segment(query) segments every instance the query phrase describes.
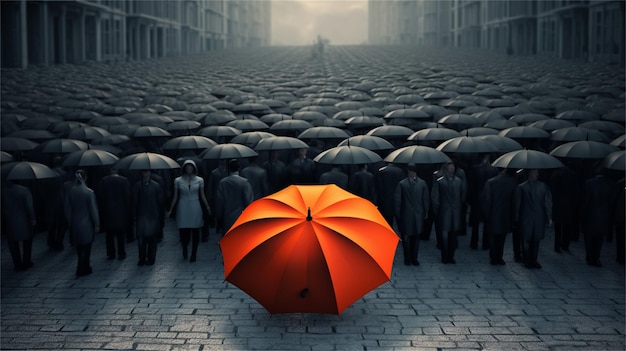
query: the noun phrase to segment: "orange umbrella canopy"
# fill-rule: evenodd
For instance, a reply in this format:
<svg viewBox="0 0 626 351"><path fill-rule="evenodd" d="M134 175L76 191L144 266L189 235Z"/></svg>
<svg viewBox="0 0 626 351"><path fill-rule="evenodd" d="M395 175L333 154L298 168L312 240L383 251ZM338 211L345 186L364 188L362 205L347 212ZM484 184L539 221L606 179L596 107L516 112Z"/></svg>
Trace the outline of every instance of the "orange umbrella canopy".
<svg viewBox="0 0 626 351"><path fill-rule="evenodd" d="M339 314L361 297L390 279L394 257L399 238L373 204L334 185L320 185L300 186L292 185L278 192L255 201L246 208L220 242L224 263L225 279L249 294L271 313L320 313Z"/></svg>

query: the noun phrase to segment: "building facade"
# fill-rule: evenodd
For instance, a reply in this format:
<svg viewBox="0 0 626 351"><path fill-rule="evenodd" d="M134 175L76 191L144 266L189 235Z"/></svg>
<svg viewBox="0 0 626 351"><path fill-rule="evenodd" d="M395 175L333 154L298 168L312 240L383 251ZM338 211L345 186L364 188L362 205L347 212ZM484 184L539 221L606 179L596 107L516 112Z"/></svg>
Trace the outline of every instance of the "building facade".
<svg viewBox="0 0 626 351"><path fill-rule="evenodd" d="M394 0L384 1L370 0L370 44L412 44L443 47L450 46L469 49L487 49L497 52L518 55L535 55L613 64L624 63L625 36L624 31L625 18L624 1L583 0L577 1L543 0Z"/></svg>
<svg viewBox="0 0 626 351"><path fill-rule="evenodd" d="M88 61L115 61L138 60L171 56L196 54L204 51L270 45L271 2L267 1L221 0L98 0L42 1L0 1L2 21L1 48L1 66L26 68L30 65L77 63Z"/></svg>

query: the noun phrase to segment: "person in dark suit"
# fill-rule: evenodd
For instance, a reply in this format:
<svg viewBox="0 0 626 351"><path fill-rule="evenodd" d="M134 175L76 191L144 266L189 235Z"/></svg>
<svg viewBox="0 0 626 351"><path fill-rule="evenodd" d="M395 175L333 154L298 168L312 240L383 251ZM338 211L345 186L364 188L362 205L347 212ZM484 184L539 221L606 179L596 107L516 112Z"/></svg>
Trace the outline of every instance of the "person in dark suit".
<svg viewBox="0 0 626 351"><path fill-rule="evenodd" d="M353 174L349 181L348 187L348 191L356 195L366 199L375 204L377 200L377 196L374 175L367 170L368 166L367 164L363 164L358 166L358 171Z"/></svg>
<svg viewBox="0 0 626 351"><path fill-rule="evenodd" d="M267 174L269 189L270 194L278 191L282 189L288 185L287 176L288 178L288 170L286 164L279 159L279 151L273 150L270 151L269 160L263 163L262 167L266 170Z"/></svg>
<svg viewBox="0 0 626 351"><path fill-rule="evenodd" d="M109 260L115 259L117 254L117 258L121 260L126 258L125 246L130 219L131 199L131 188L129 180L120 174L115 166L111 170L111 174L101 179L99 185L99 203L102 215L102 224L103 228L106 233L106 244L107 256Z"/></svg>
<svg viewBox="0 0 626 351"><path fill-rule="evenodd" d="M347 191L348 181L348 175L341 171L341 170L338 166L334 165L329 171L323 173L320 177L319 184L334 184Z"/></svg>
<svg viewBox="0 0 626 351"><path fill-rule="evenodd" d="M395 189L394 200L395 213L402 240L405 265L419 265L418 256L420 235L424 227L423 221L428 215L430 200L429 192L425 181L417 177L417 167L414 163L407 166L407 177L399 182Z"/></svg>
<svg viewBox="0 0 626 351"><path fill-rule="evenodd" d="M552 200L550 191L546 184L538 180L540 175L538 170L529 170L528 176L528 180L518 185L515 192L515 207L516 221L523 243L523 257L524 263L527 268L542 268L538 261L539 242L545 237L545 230L546 224L552 226Z"/></svg>
<svg viewBox="0 0 626 351"><path fill-rule="evenodd" d="M440 245L442 260L444 264L450 263L455 264L454 254L458 244L457 235L462 223L461 219L462 215L462 205L465 200L465 189L462 180L454 174L456 169L454 163L449 163L445 164L444 171L444 175L439 178L434 182L431 197L434 215L436 216L439 228L441 234Z"/></svg>
<svg viewBox="0 0 626 351"><path fill-rule="evenodd" d="M48 245L52 250L61 251L64 249L64 239L68 226L64 212L64 182L67 178L67 172L61 166L62 158L55 158L54 161L55 166L54 171L58 173L60 177L40 180L46 192L44 209L48 230Z"/></svg>
<svg viewBox="0 0 626 351"><path fill-rule="evenodd" d="M217 191L218 185L220 181L228 176L229 172L225 160L220 160L218 166L214 169L210 173L208 185L205 190L207 192L206 197L209 203L209 208L216 209L218 205L216 199L217 195ZM223 232L223 226L218 217L213 218L216 233ZM208 234L206 237L203 231L202 241L205 242L208 240Z"/></svg>
<svg viewBox="0 0 626 351"><path fill-rule="evenodd" d="M167 194L168 184L169 182L159 173L155 172L151 172L150 176L152 180L158 183L163 193L163 204L168 197ZM159 227L160 228L157 237L157 241L161 241L163 239L164 235L165 215L166 209L163 205L160 209L159 220L160 220Z"/></svg>
<svg viewBox="0 0 626 351"><path fill-rule="evenodd" d="M65 212L72 237L73 236L78 258L76 273L77 277L87 275L92 273L92 268L90 265L91 247L95 238L95 234L99 232L100 226L100 221L98 208L95 193L86 184L87 178L87 174L83 169L75 171L76 185L70 189L65 199Z"/></svg>
<svg viewBox="0 0 626 351"><path fill-rule="evenodd" d="M394 197L396 186L405 176L404 172L397 166L393 164L389 164L381 168L380 168L376 177L377 183L377 187L378 201L377 205L379 210L391 228L394 225L395 209Z"/></svg>
<svg viewBox="0 0 626 351"><path fill-rule="evenodd" d="M33 233L34 226L36 225L36 220L32 194L28 188L24 186L16 184L9 180L2 181L1 198L1 203L2 233L6 236L10 253L13 261L15 271L22 271L30 268L34 265L31 260ZM20 252L20 242L24 251Z"/></svg>
<svg viewBox="0 0 626 351"><path fill-rule="evenodd" d="M253 191L253 196L254 200L267 196L269 193L269 188L268 181L267 172L263 167L258 166L257 161L257 157L250 157L249 160L249 165L242 169L240 173L242 177L246 178L250 183L252 187Z"/></svg>
<svg viewBox="0 0 626 351"><path fill-rule="evenodd" d="M161 224L163 221L160 217L164 215L163 212L165 198L164 193L160 185L155 181L151 179L151 170L142 170L142 179L134 185L132 208L139 254L138 266L153 265L155 262L158 238L159 234L162 229Z"/></svg>
<svg viewBox="0 0 626 351"><path fill-rule="evenodd" d="M514 217L514 194L518 184L514 177L514 171L507 169L502 169L499 175L490 179L485 183L483 191L481 195L482 198L481 203L485 224L486 233L488 233L489 239L489 245L490 263L493 265L504 265L503 254L505 241L507 233L512 233Z"/></svg>
<svg viewBox="0 0 626 351"><path fill-rule="evenodd" d="M616 261L623 265L625 264L626 244L626 214L625 205L626 201L625 188L625 178L622 178L617 181L617 192L614 220L615 228L614 226L616 245Z"/></svg>
<svg viewBox="0 0 626 351"><path fill-rule="evenodd" d="M553 208L552 212L554 225L554 248L555 252L568 251L571 240L573 229L573 224L576 219L576 215L578 206L578 175L569 168L564 168L556 169L552 174L549 181L549 185L553 201Z"/></svg>
<svg viewBox="0 0 626 351"><path fill-rule="evenodd" d="M617 189L616 184L598 170L596 175L585 182L581 206L584 210L583 215L583 230L585 242L586 254L586 261L588 265L601 267L600 257L603 240L609 236L612 229Z"/></svg>
<svg viewBox="0 0 626 351"><path fill-rule="evenodd" d="M307 157L308 148L302 148L298 150L298 157L291 162L289 166L289 172L291 179L291 184L302 185L308 185L317 183L316 171L316 166L313 160Z"/></svg>
<svg viewBox="0 0 626 351"><path fill-rule="evenodd" d="M472 230L470 245L471 249L477 249L478 247L480 223L485 221L482 215L482 199L481 195L486 182L490 179L498 175L498 170L489 163L489 155L484 155L479 163L473 166L470 170L468 180L468 202L470 206L470 212L469 219ZM489 235L487 231L487 226L483 225L482 248L484 250L488 249L489 245Z"/></svg>
<svg viewBox="0 0 626 351"><path fill-rule="evenodd" d="M239 162L235 159L229 161L228 168L229 166L230 175L220 181L218 185L216 199L216 215L221 222L224 232L221 234L223 235L229 230L243 211L253 200L253 191L251 186L247 179L239 176Z"/></svg>

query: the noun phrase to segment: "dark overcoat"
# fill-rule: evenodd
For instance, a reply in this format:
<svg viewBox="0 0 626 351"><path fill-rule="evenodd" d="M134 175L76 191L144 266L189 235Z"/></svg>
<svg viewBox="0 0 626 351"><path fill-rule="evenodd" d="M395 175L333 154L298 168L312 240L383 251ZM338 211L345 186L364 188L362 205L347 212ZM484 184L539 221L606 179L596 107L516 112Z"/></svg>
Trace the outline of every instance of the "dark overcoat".
<svg viewBox="0 0 626 351"><path fill-rule="evenodd" d="M78 245L84 245L92 243L95 237L95 228L100 226L100 220L95 193L85 185L77 184L71 188L65 198L65 211L71 234L74 238L74 242Z"/></svg>
<svg viewBox="0 0 626 351"><path fill-rule="evenodd" d="M99 202L101 209L103 230L107 231L112 230L125 230L128 226L131 214L131 188L129 180L125 177L118 174L111 174L101 179L99 186L99 193L100 197Z"/></svg>
<svg viewBox="0 0 626 351"><path fill-rule="evenodd" d="M416 236L422 233L424 226L424 219L428 213L430 204L430 200L428 188L424 180L417 177L413 180L406 178L399 182L395 189L394 200L395 213L400 233L403 237L410 236Z"/></svg>
<svg viewBox="0 0 626 351"><path fill-rule="evenodd" d="M462 205L465 200L465 189L463 181L458 176L443 176L434 181L433 188L431 195L433 212L439 225L440 231L445 232L457 231L460 229L462 212Z"/></svg>
<svg viewBox="0 0 626 351"><path fill-rule="evenodd" d="M260 167L257 165L249 165L240 171L240 175L248 180L253 190L253 196L255 200L266 196L269 194L269 190L267 172L264 168Z"/></svg>
<svg viewBox="0 0 626 351"><path fill-rule="evenodd" d="M23 186L6 182L2 185L1 192L2 233L6 236L9 241L19 241L32 239L33 235L33 228L32 223L35 219L35 212L33 204L33 198L29 189Z"/></svg>
<svg viewBox="0 0 626 351"><path fill-rule="evenodd" d="M224 233L228 231L246 207L254 200L253 195L253 190L247 179L242 177L237 174L233 174L221 180L218 185L216 199L216 213L221 222Z"/></svg>
<svg viewBox="0 0 626 351"><path fill-rule="evenodd" d="M545 236L545 228L552 215L552 200L550 191L547 185L540 181L527 181L520 184L516 189L514 198L515 204L516 219L521 236L524 240L531 241L535 241L542 240Z"/></svg>
<svg viewBox="0 0 626 351"><path fill-rule="evenodd" d="M135 223L135 234L137 237L150 238L159 234L162 227L164 202L164 193L161 187L156 181L152 180L146 181L141 180L135 184L133 192L133 216Z"/></svg>
<svg viewBox="0 0 626 351"><path fill-rule="evenodd" d="M513 222L515 218L514 209L514 196L517 185L515 178L509 175L501 174L488 180L485 184L482 195L482 210L485 221L486 231L492 235L503 235L512 231Z"/></svg>

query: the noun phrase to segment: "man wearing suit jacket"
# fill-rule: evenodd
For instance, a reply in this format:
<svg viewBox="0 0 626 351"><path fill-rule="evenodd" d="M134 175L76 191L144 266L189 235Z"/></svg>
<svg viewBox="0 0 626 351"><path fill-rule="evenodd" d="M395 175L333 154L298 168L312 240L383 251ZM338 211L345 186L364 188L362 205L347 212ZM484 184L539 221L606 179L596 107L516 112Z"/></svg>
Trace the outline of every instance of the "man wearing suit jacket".
<svg viewBox="0 0 626 351"><path fill-rule="evenodd" d="M220 181L217 188L216 201L216 215L218 219L222 224L223 231L222 236L229 230L243 211L253 200L253 190L247 179L239 175L239 162L235 159L231 159L228 164L230 175Z"/></svg>
<svg viewBox="0 0 626 351"><path fill-rule="evenodd" d="M463 204L465 200L465 189L463 181L459 177L455 175L456 168L454 163L447 163L444 167L444 175L440 177L434 182L431 197L434 215L437 217L441 237L440 242L440 247L443 264L455 264L454 254L458 244L457 236L461 226Z"/></svg>
<svg viewBox="0 0 626 351"><path fill-rule="evenodd" d="M424 226L424 219L428 216L429 204L429 192L425 181L417 177L417 168L415 164L409 164L407 167L407 177L399 182L395 189L394 200L395 214L398 222L398 226L402 239L405 265L419 266L418 255L420 236Z"/></svg>
<svg viewBox="0 0 626 351"><path fill-rule="evenodd" d="M117 258L121 260L126 258L125 244L127 235L126 231L129 226L131 207L131 188L129 180L120 174L116 168L111 168L111 174L101 179L99 185L99 202L102 213L102 224L106 234L106 246L107 256L109 260L115 259L117 250Z"/></svg>
<svg viewBox="0 0 626 351"><path fill-rule="evenodd" d="M513 228L514 212L514 194L517 186L517 182L513 176L513 171L508 169L502 169L499 175L488 180L485 184L481 197L482 208L485 220L485 228L489 238L489 245L490 263L493 265L504 265L503 254L506 235L511 232Z"/></svg>
<svg viewBox="0 0 626 351"><path fill-rule="evenodd" d="M390 164L379 169L377 176L377 187L378 201L377 205L379 210L390 226L393 227L395 214L394 203L394 197L396 186L405 176L404 172L397 166L393 164Z"/></svg>
<svg viewBox="0 0 626 351"><path fill-rule="evenodd" d="M615 183L598 170L595 176L585 182L581 206L584 210L583 215L583 228L586 252L586 261L588 265L601 267L600 257L603 240L609 236L613 227L613 218L616 205L615 203L618 190Z"/></svg>
<svg viewBox="0 0 626 351"><path fill-rule="evenodd" d="M253 195L254 200L264 197L269 195L269 190L267 172L264 168L258 166L257 161L257 156L249 158L249 165L241 170L241 176L247 179L252 187L253 191Z"/></svg>
<svg viewBox="0 0 626 351"><path fill-rule="evenodd" d="M537 260L540 241L545 237L545 229L546 223L552 226L552 200L550 191L546 184L538 180L539 176L538 170L530 170L528 176L528 180L519 185L516 189L515 196L515 204L516 220L524 246L523 260L526 267L540 269L541 267Z"/></svg>

